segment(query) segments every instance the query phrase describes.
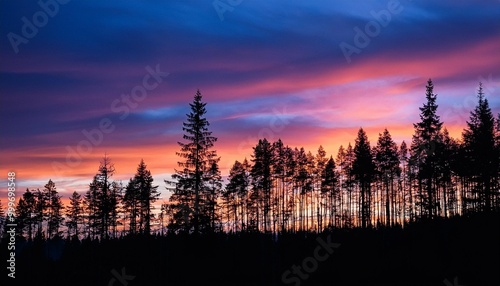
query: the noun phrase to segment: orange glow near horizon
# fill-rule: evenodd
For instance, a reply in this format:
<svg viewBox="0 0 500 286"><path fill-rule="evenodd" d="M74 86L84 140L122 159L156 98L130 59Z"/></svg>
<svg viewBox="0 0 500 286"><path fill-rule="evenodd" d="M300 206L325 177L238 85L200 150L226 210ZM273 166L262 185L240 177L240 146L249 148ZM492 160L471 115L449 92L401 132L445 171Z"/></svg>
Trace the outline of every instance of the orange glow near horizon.
<svg viewBox="0 0 500 286"><path fill-rule="evenodd" d="M83 195L93 177L97 172L99 163L103 156L104 151L97 148L90 156L85 157L78 166L65 169L59 175L47 167L47 161L36 159L64 158L64 154L57 154L53 152L47 151L42 155L28 158L21 156L22 152L10 155L20 158L19 163L25 163L25 167L14 168L18 182L28 177L33 184L37 182L42 184L26 186L22 189L18 188L18 193L28 188L32 189L43 188L44 184L50 179L54 181L58 190L63 192L65 196L69 196L74 190ZM179 159L175 154L180 148L176 145L166 145L150 146L144 149L139 147L116 148L106 154L114 164L116 170L113 179L121 181L125 185L134 174L141 159L143 159L151 171L156 183L160 182L159 190L165 193L163 180L169 178L168 174L172 174L177 166ZM358 128L339 128L331 130L318 130L317 135L309 138L301 138L296 136L291 132L292 137L289 136L286 130L276 136L275 140L282 138L284 144L293 147L304 147L306 151L316 154L318 148L321 144L327 152L327 156L335 157L341 144L346 148L349 143L354 144ZM227 176L231 167L236 160L241 161L245 158L251 160L252 147L258 142L251 142L246 139L242 140L241 148L237 148L233 142L227 142L221 137L215 147L221 159L219 166L223 176ZM388 128L394 140L399 144L404 140L411 145L411 137L413 130L412 126L393 125L389 126L364 128L372 146L376 145L378 134L382 132L384 128ZM463 127L459 126L447 127L452 137L456 137L460 135Z"/></svg>

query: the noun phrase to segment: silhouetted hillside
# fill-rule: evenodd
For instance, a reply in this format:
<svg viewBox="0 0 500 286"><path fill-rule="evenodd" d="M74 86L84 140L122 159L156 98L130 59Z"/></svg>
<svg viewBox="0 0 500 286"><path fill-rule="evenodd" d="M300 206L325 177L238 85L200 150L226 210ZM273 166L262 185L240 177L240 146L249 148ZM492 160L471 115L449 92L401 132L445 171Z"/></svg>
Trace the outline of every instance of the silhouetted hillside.
<svg viewBox="0 0 500 286"><path fill-rule="evenodd" d="M453 285L456 276L460 285L474 286L500 285L500 213L448 219L438 219L414 223L403 229L395 228L336 230L318 235L311 233L299 233L283 235L277 238L271 235L259 234L177 235L144 237L140 236L100 241L52 240L17 243L16 270L16 279L8 279L9 285L15 280L15 285L122 285L112 272L135 277L127 281L129 286L143 285L297 285L300 276L293 274L293 265L300 265L302 273L308 275L307 279L300 279L300 285L447 285L443 282L446 278ZM322 247L324 243L340 243L331 247L332 253ZM7 257L5 241L1 247L3 257ZM316 259L317 268L312 260L317 253L323 262ZM308 274L303 268L304 261L308 270L314 269ZM282 279L283 273L290 269L289 275ZM321 250L315 252L319 245Z"/></svg>

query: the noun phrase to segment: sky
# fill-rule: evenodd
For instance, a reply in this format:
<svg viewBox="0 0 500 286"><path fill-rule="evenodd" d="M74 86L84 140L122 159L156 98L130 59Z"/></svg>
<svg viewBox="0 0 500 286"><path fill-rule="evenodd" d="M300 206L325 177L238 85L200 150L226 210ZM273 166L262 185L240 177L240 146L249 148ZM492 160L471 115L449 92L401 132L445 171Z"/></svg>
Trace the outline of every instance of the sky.
<svg viewBox="0 0 500 286"><path fill-rule="evenodd" d="M142 158L148 166L165 201L169 196L164 180L169 179L177 164L178 141L182 141L182 125L196 91L200 90L207 105L207 118L214 136L218 138L215 147L221 157L220 167L224 176L235 161L249 157L259 138L275 141L280 138L291 147L302 147L315 154L320 144L333 157L340 146L353 143L359 128L364 127L373 146L384 128L388 128L397 143L411 140L413 124L419 121L419 109L425 101L425 84L430 77L433 81L438 105L438 113L453 137L459 138L476 100L478 85L482 81L486 96L495 114L500 113L500 1L491 0L469 1L448 0L314 1L209 0L197 1L102 1L52 0L30 1L5 0L0 2L0 171L1 198L5 203L8 171L16 172L17 196L21 196L25 189L41 189L51 178L65 199L74 191L84 194L99 166L99 162L106 153L114 163L116 170L113 179L126 184Z"/></svg>

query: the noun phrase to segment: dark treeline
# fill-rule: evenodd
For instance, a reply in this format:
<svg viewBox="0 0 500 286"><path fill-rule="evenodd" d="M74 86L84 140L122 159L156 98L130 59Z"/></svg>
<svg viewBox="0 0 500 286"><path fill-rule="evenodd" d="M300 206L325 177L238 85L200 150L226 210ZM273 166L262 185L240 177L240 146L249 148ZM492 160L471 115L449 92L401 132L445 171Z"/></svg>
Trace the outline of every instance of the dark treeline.
<svg viewBox="0 0 500 286"><path fill-rule="evenodd" d="M169 202L162 204L159 213L154 213L153 206L159 197L158 186L153 186L153 178L144 161L140 162L134 176L126 185L112 180L115 169L109 157L104 156L96 173L84 195L73 192L68 206L64 206L53 181L49 180L42 190L26 190L16 207L16 217L19 234L27 239L60 237L93 238L114 238L126 235L142 235L174 233L220 233L257 232L268 233L321 232L327 229L340 229L403 226L416 221L500 211L500 115L494 117L480 83L477 96L477 105L472 112L460 139L451 138L438 115L437 97L433 90L433 82L429 80L426 87L424 104L420 109L420 121L414 124L414 134L410 143L395 144L388 129L382 131L373 145L361 127L353 144L340 147L335 158L327 155L322 145L314 154L301 148L287 146L280 140L273 142L263 139L258 141L250 157L234 162L225 187L218 164L220 160L214 147L217 140L209 129L205 105L199 90L195 95L183 127L184 135L177 154L181 160L171 179L165 182L171 193Z"/></svg>
<svg viewBox="0 0 500 286"><path fill-rule="evenodd" d="M112 179L116 171L110 158L105 155L84 194L74 192L65 207L52 179L42 189L27 190L18 201L15 212L18 234L15 240L16 280L3 275L1 285L346 285L499 285L500 220L500 116L494 117L480 84L477 107L472 111L461 139L452 139L437 114L437 99L430 79L426 86L425 102L420 109L420 122L414 124L414 134L411 142L396 143L387 129L383 130L373 145L361 127L353 144L340 147L336 156L328 156L321 145L315 154L302 148L289 147L280 140L273 142L263 139L257 142L250 157L234 162L225 185L219 167L220 158L214 148L217 140L210 130L201 93L196 93L183 127L184 135L180 146L178 167L166 184L171 194L169 201L162 203L158 214L154 209L159 193L145 162L141 160L134 175L125 185ZM0 243L0 256L9 257L7 244L13 238L4 236ZM0 206L0 218L6 218Z"/></svg>
<svg viewBox="0 0 500 286"><path fill-rule="evenodd" d="M20 235L30 240L35 238L40 239L50 239L64 236L62 229L66 226L66 238L115 238L124 232L123 226L128 234L141 234L150 235L151 227L153 203L157 200L160 194L157 190L158 186L152 186L153 177L142 159L135 174L129 181L125 188L121 183L110 180L116 170L109 157L105 156L102 160L96 174L83 197L75 191L69 199L69 206L63 206L60 196L53 181L49 180L42 190L31 190L27 189L19 200L15 210L15 222Z"/></svg>
<svg viewBox="0 0 500 286"><path fill-rule="evenodd" d="M226 233L221 232L203 235L175 234L162 234L126 236L111 240L75 239L53 239L16 242L16 279L11 279L4 274L0 278L0 285L45 285L49 286L64 285L126 285L130 286L141 285L288 285L296 286L323 285L365 286L424 285L434 286L457 285L500 286L498 270L500 266L500 230L498 226L500 212L490 213L482 213L423 221L412 222L404 228L331 229L318 234L302 232L280 234L277 241L274 235L254 232ZM326 259L318 262L317 266L304 267L306 259L313 258L319 239L340 244L332 253L322 250L320 255L327 255ZM0 257L8 257L7 243L0 243ZM123 283L117 279L116 272L128 278ZM446 278L451 283L443 283Z"/></svg>
<svg viewBox="0 0 500 286"><path fill-rule="evenodd" d="M340 147L336 157L328 156L321 145L315 154L300 148L286 146L280 139L274 143L262 138L253 149L250 160L236 161L230 171L227 184L224 189L217 164L219 160L213 147L216 140L208 129L209 124L204 115L206 111L198 90L184 126L186 143L180 143L181 151L177 154L183 159L170 184L173 194L165 208L170 231L191 233L206 232L251 232L278 233L304 231L320 232L325 229L362 227L401 226L414 221L500 210L500 115L494 118L480 83L477 97L478 101L460 140L451 138L437 114L437 97L433 90L433 82L429 80L426 87L425 102L420 109L420 122L414 124L414 134L410 145L403 141L398 147L387 128L380 134L375 145L371 145L364 130L360 127L354 146Z"/></svg>

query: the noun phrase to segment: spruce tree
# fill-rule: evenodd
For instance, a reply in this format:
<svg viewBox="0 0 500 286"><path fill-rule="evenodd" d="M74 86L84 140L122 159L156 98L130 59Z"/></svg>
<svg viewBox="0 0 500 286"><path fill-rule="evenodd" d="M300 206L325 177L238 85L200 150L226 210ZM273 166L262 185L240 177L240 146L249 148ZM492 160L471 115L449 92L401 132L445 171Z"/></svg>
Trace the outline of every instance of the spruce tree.
<svg viewBox="0 0 500 286"><path fill-rule="evenodd" d="M270 213L271 204L272 168L271 170L273 155L272 145L265 139L260 139L257 145L253 149L252 159L253 165L251 171L252 183L253 205L256 210L256 221L257 229L259 229L260 215L260 205L262 205L262 213L264 232L269 231L270 221L269 215Z"/></svg>
<svg viewBox="0 0 500 286"><path fill-rule="evenodd" d="M35 211L36 205L35 191L30 191L28 188L19 200L17 206L16 204L15 213L16 221L17 225L21 232L21 235L25 233L28 239L33 239L34 234L35 230L34 224L36 223Z"/></svg>
<svg viewBox="0 0 500 286"><path fill-rule="evenodd" d="M216 151L212 149L217 139L208 128L210 124L205 117L206 112L206 104L202 100L202 95L199 90L195 94L193 102L190 105L191 111L187 115L187 119L183 124L184 138L185 142L178 142L180 149L176 154L184 160L177 163L180 169L175 169L175 174L172 175L172 181L164 181L170 185L174 186L168 190L172 191L170 207L173 213L173 218L170 228L175 231L192 232L197 233L209 231L211 225L210 218L204 218L206 214L202 212L210 203L204 195L206 188L206 183L204 179L212 166L217 161Z"/></svg>
<svg viewBox="0 0 500 286"><path fill-rule="evenodd" d="M115 172L115 168L110 158L105 155L100 163L99 169L96 175L97 183L98 190L96 199L97 203L98 232L101 239L105 239L109 237L109 233L110 229L113 224L113 217L112 215L117 206L117 202L114 197L112 191L112 183L111 178Z"/></svg>
<svg viewBox="0 0 500 286"><path fill-rule="evenodd" d="M113 181L111 184L109 201L110 207L110 220L109 227L112 234L112 237L116 238L118 231L118 225L123 224L119 220L120 204L123 195L122 193L124 188L121 182Z"/></svg>
<svg viewBox="0 0 500 286"><path fill-rule="evenodd" d="M334 160L331 155L324 167L321 171L321 192L327 199L326 205L328 209L329 220L328 221L328 227L336 227L336 218L340 210L337 204L340 199L339 190L337 186L338 180L338 175L336 171L336 165Z"/></svg>
<svg viewBox="0 0 500 286"><path fill-rule="evenodd" d="M47 203L46 207L47 211L46 218L47 216L47 238L52 238L59 235L59 230L60 226L63 221L63 211L64 207L62 203L61 198L56 189L55 183L50 179L44 187L43 194Z"/></svg>
<svg viewBox="0 0 500 286"><path fill-rule="evenodd" d="M228 179L229 181L226 187L225 192L223 196L226 199L231 199L231 201L226 201L227 206L232 209L227 214L232 213L233 217L232 219L234 222L233 231L244 231L245 223L244 219L245 213L243 210L246 203L247 196L248 190L250 184L250 180L249 175L246 169L245 161L247 165L246 158L244 163L240 163L240 162L236 160L230 171Z"/></svg>
<svg viewBox="0 0 500 286"><path fill-rule="evenodd" d="M47 219L47 212L46 212L48 205L47 197L44 192L38 189L35 191L33 191L34 199L34 211L33 218L36 224L36 238L39 239L43 239L45 238L45 234L43 231L43 227L44 223Z"/></svg>
<svg viewBox="0 0 500 286"><path fill-rule="evenodd" d="M242 165L239 161L235 161L229 172L228 180L229 181L222 195L223 201L224 199L224 204L227 210L227 222L233 221L232 226L233 227L229 226L229 230L234 232L238 231L238 198L237 194L240 189L246 187L244 177L244 170Z"/></svg>
<svg viewBox="0 0 500 286"><path fill-rule="evenodd" d="M371 147L364 129L360 128L355 143L354 152L355 156L352 171L360 187L360 213L361 227L364 228L371 227L371 185L375 169L373 161Z"/></svg>
<svg viewBox="0 0 500 286"><path fill-rule="evenodd" d="M299 149L295 147L295 161L297 166L294 179L296 186L298 190L298 203L299 211L298 209L299 221L299 231L303 231L306 230L307 216L306 218L307 203L306 205L307 195L312 188L312 185L310 179L311 176L308 171L308 158L304 148L302 147Z"/></svg>
<svg viewBox="0 0 500 286"><path fill-rule="evenodd" d="M86 215L88 226L89 236L95 237L98 236L102 239L108 239L111 231L116 234L117 217L119 200L121 190L120 186L111 180L111 178L115 172L115 168L109 157L106 154L101 161L98 169L98 173L94 176L93 181L89 184L89 188L84 197L84 207L86 211Z"/></svg>
<svg viewBox="0 0 500 286"><path fill-rule="evenodd" d="M456 183L453 181L454 171L458 169L458 165L465 163L457 161L459 146L458 142L450 136L448 130L444 128L441 141L440 159L439 166L439 180L441 192L442 194L440 199L443 202L438 205L442 206L442 211L445 218L456 213L458 207L458 203L455 188Z"/></svg>
<svg viewBox="0 0 500 286"><path fill-rule="evenodd" d="M140 203L140 193L135 180L131 178L125 189L125 193L123 197L123 201L122 201L125 212L128 217L129 221L129 234L135 234L138 232L137 221L140 215L141 210Z"/></svg>
<svg viewBox="0 0 500 286"><path fill-rule="evenodd" d="M203 199L207 202L202 210L203 215L202 217L209 219L205 224L209 226L208 232L214 232L222 230L219 213L218 199L222 194L222 178L221 173L218 166L219 158L209 158L210 166L205 174L204 181L205 188L204 189L204 197Z"/></svg>
<svg viewBox="0 0 500 286"><path fill-rule="evenodd" d="M68 229L68 237L72 237L78 238L79 234L79 227L83 220L83 212L82 199L81 195L74 191L69 199L69 205L66 209L66 215L67 219L66 221L66 225Z"/></svg>
<svg viewBox="0 0 500 286"><path fill-rule="evenodd" d="M279 218L279 222L278 222L280 230L283 233L285 230L285 211L286 213L285 197L286 189L285 184L287 167L286 163L286 148L280 138L278 141L274 142L272 147L273 151L273 157L272 176L277 179L276 197L276 201L277 215Z"/></svg>
<svg viewBox="0 0 500 286"><path fill-rule="evenodd" d="M153 186L153 178L144 161L141 159L134 177L132 180L133 190L134 193L130 194L128 198L132 200L131 204L136 206L134 212L138 211L139 221L139 232L143 234L149 235L151 230L151 219L154 217L151 211L154 203L158 198L160 194L157 190L158 186ZM138 198L138 206L136 201Z"/></svg>
<svg viewBox="0 0 500 286"><path fill-rule="evenodd" d="M495 140L496 142L495 120L488 102L484 95L482 84L480 82L478 92L478 104L471 113L470 118L467 122L467 126L463 133L463 139L466 157L466 161L472 173L472 181L474 182L473 195L474 208L484 211L491 211L493 198L493 188L494 184L492 179L496 177L498 173L498 156L495 156Z"/></svg>
<svg viewBox="0 0 500 286"><path fill-rule="evenodd" d="M84 224L86 227L85 232L89 238L95 238L97 234L98 220L99 222L98 213L98 208L99 208L97 199L98 195L99 187L99 183L96 176L94 176L93 181L89 184L89 188L86 192L83 200L83 204L85 213L84 218Z"/></svg>
<svg viewBox="0 0 500 286"><path fill-rule="evenodd" d="M382 181L382 184L385 191L385 222L387 226L394 224L394 216L395 210L394 206L395 192L394 184L396 179L400 173L400 163L397 144L393 140L388 130L386 128L382 134L379 134L377 145L375 148L375 165L378 173Z"/></svg>
<svg viewBox="0 0 500 286"><path fill-rule="evenodd" d="M347 201L346 210L343 215L343 220L344 226L348 227L348 228L353 226L353 213L352 215L353 206L352 202L355 182L355 178L353 170L353 166L355 157L354 149L349 141L348 147L346 148L343 163L341 167L343 171L345 178L343 186L346 190L347 194Z"/></svg>
<svg viewBox="0 0 500 286"><path fill-rule="evenodd" d="M420 108L420 122L414 124L415 131L412 140L411 150L412 162L418 170L418 182L419 202L421 209L421 216L433 218L437 215L437 203L435 182L437 181L439 157L438 153L441 135L442 122L437 114L438 105L436 104L437 96L433 91L434 87L431 79L429 79L426 88L426 103Z"/></svg>

